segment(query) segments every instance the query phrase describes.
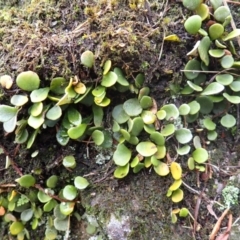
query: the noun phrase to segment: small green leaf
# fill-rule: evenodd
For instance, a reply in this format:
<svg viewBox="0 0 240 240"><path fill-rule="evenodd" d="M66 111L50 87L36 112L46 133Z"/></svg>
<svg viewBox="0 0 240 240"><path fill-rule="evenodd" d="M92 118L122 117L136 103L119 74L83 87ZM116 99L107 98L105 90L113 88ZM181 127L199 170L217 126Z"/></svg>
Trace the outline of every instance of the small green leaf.
<svg viewBox="0 0 240 240"><path fill-rule="evenodd" d="M191 34L196 34L198 32L201 27L202 21L201 17L198 15L194 15L190 17L185 21L184 26L187 32Z"/></svg>
<svg viewBox="0 0 240 240"><path fill-rule="evenodd" d="M203 90L202 87L199 86L190 81L187 81L187 84L194 90L198 92L201 92Z"/></svg>
<svg viewBox="0 0 240 240"><path fill-rule="evenodd" d="M45 203L51 200L52 198L52 197L48 195L44 192L40 190L39 190L37 195L38 199L41 203ZM54 193L49 189L46 190L49 191L52 193Z"/></svg>
<svg viewBox="0 0 240 240"><path fill-rule="evenodd" d="M210 38L207 36L205 36L205 38L204 36L200 42L198 49L199 54L201 59L207 67L209 64L209 56L208 52L211 42Z"/></svg>
<svg viewBox="0 0 240 240"><path fill-rule="evenodd" d="M168 125L164 125L166 126L162 129L161 134L166 137L166 136L170 136L171 135L175 132L175 128L174 124L166 124Z"/></svg>
<svg viewBox="0 0 240 240"><path fill-rule="evenodd" d="M190 111L190 108L188 104L185 103L183 104L179 107L179 111L180 115L188 115Z"/></svg>
<svg viewBox="0 0 240 240"><path fill-rule="evenodd" d="M35 117L39 116L42 112L43 110L43 103L41 102L37 102L39 103L35 103L31 106L30 111L31 115Z"/></svg>
<svg viewBox="0 0 240 240"><path fill-rule="evenodd" d="M223 96L230 102L234 104L239 104L240 102L240 97L238 96L230 96L229 94L225 93L223 93Z"/></svg>
<svg viewBox="0 0 240 240"><path fill-rule="evenodd" d="M160 133L159 132L155 132L151 134L150 133L150 138L156 145L160 146L164 146L165 144L165 140L164 136Z"/></svg>
<svg viewBox="0 0 240 240"><path fill-rule="evenodd" d="M211 130L209 131L215 130L216 126L216 125L210 118L206 118L203 120L203 124L206 129Z"/></svg>
<svg viewBox="0 0 240 240"><path fill-rule="evenodd" d="M17 115L18 109L14 107L12 107L5 105L0 105L0 122L6 122L13 118Z"/></svg>
<svg viewBox="0 0 240 240"><path fill-rule="evenodd" d="M143 109L147 109L151 107L152 107L153 103L153 101L151 97L147 96L143 96L140 101L140 104Z"/></svg>
<svg viewBox="0 0 240 240"><path fill-rule="evenodd" d="M219 38L223 35L224 31L224 29L223 25L222 25L218 23L216 23L212 24L209 28L209 34L211 39L214 40L218 39ZM215 56L213 56L213 57L217 56L215 55L216 51L214 54ZM213 55L211 54L210 54L211 56Z"/></svg>
<svg viewBox="0 0 240 240"><path fill-rule="evenodd" d="M136 149L138 152L139 153L143 156L146 157L151 156L157 152L157 148L156 145L151 142L140 142L136 147Z"/></svg>
<svg viewBox="0 0 240 240"><path fill-rule="evenodd" d="M82 121L82 117L78 110L73 107L70 107L67 112L67 115L69 122L76 126L80 125Z"/></svg>
<svg viewBox="0 0 240 240"><path fill-rule="evenodd" d="M111 60L108 59L104 64L103 69L104 69L103 74L104 75L106 75L109 71L111 67L112 64Z"/></svg>
<svg viewBox="0 0 240 240"><path fill-rule="evenodd" d="M89 183L86 178L79 176L77 177L75 177L74 182L75 187L80 190L82 190L88 187Z"/></svg>
<svg viewBox="0 0 240 240"><path fill-rule="evenodd" d="M214 12L214 16L215 20L216 20L223 23L227 17L231 15L229 8L225 6L221 6L217 8ZM225 36L224 41L225 41L230 39L226 39L228 38L226 37ZM234 38L235 37L235 34L232 34L234 37L231 38Z"/></svg>
<svg viewBox="0 0 240 240"><path fill-rule="evenodd" d="M179 116L179 112L177 108L174 104L167 104L165 105L160 109L163 110L166 112L166 117L164 118L168 121L169 120L177 119Z"/></svg>
<svg viewBox="0 0 240 240"><path fill-rule="evenodd" d="M119 166L115 169L114 173L114 177L120 179L125 177L125 175L126 177L129 171L129 163L124 166Z"/></svg>
<svg viewBox="0 0 240 240"><path fill-rule="evenodd" d="M230 128L236 125L236 120L234 116L230 114L226 114L226 115L222 117L220 123L221 121L222 126L227 127L225 128Z"/></svg>
<svg viewBox="0 0 240 240"><path fill-rule="evenodd" d="M90 51L88 50L84 52L81 54L81 63L85 66L91 68L93 66L94 62L95 58L94 60L94 54Z"/></svg>
<svg viewBox="0 0 240 240"><path fill-rule="evenodd" d="M76 161L74 156L70 155L66 156L63 158L63 163L64 167L70 168L73 169L76 167Z"/></svg>
<svg viewBox="0 0 240 240"><path fill-rule="evenodd" d="M110 87L114 85L117 81L118 76L117 75L117 74L112 71L108 72L105 76L104 74L103 78L101 82L101 85L105 87Z"/></svg>
<svg viewBox="0 0 240 240"><path fill-rule="evenodd" d="M200 96L196 98L196 100L200 105L200 112L204 114L208 114L212 111L213 107L213 101L207 96Z"/></svg>
<svg viewBox="0 0 240 240"><path fill-rule="evenodd" d="M159 110L157 113L157 118L160 120L162 120L166 118L167 114L165 110Z"/></svg>
<svg viewBox="0 0 240 240"><path fill-rule="evenodd" d="M55 218L54 221L54 226L56 230L60 231L64 231L64 232L68 230L68 222L69 222L68 218L66 218L62 220L61 220L57 218ZM63 201L60 205L60 206L64 206L68 204L64 202ZM64 210L63 212L65 212ZM67 213L66 215L68 215Z"/></svg>
<svg viewBox="0 0 240 240"><path fill-rule="evenodd" d="M130 150L123 144L118 144L117 148L113 155L113 159L116 165L120 166L124 166L130 161L131 155L132 154Z"/></svg>
<svg viewBox="0 0 240 240"><path fill-rule="evenodd" d="M123 107L124 111L128 114L126 115L133 116L137 116L142 113L142 108L138 100L139 99L133 98L131 99L130 99L124 102Z"/></svg>
<svg viewBox="0 0 240 240"><path fill-rule="evenodd" d="M177 153L182 156L183 155L185 155L189 153L191 148L189 145L185 145L182 147L177 149Z"/></svg>
<svg viewBox="0 0 240 240"><path fill-rule="evenodd" d="M122 86L128 87L129 85L129 83L125 77L121 69L119 68L114 68L114 73L117 74L117 82Z"/></svg>
<svg viewBox="0 0 240 240"><path fill-rule="evenodd" d="M145 110L143 112L142 110L141 117L142 119L145 124L153 124L156 120L157 117L156 116L153 112Z"/></svg>
<svg viewBox="0 0 240 240"><path fill-rule="evenodd" d="M102 131L98 130L96 130L92 133L92 137L94 142L97 146L99 146L103 143L104 139L104 135Z"/></svg>
<svg viewBox="0 0 240 240"><path fill-rule="evenodd" d="M20 219L21 217L21 221L28 222L26 221L30 221L33 216L34 211L32 210L34 209L29 208L31 209L25 209L22 213L21 211Z"/></svg>
<svg viewBox="0 0 240 240"><path fill-rule="evenodd" d="M50 88L48 87L44 88L37 89L32 91L30 95L30 98L33 103L40 102L41 102L47 98Z"/></svg>
<svg viewBox="0 0 240 240"><path fill-rule="evenodd" d="M72 185L66 185L63 189L63 197L70 201L75 199L78 193L77 190L77 188Z"/></svg>
<svg viewBox="0 0 240 240"><path fill-rule="evenodd" d="M212 82L214 83L210 83L204 90L201 94L202 95L214 95L219 93L223 91L225 87L221 84L217 82Z"/></svg>
<svg viewBox="0 0 240 240"><path fill-rule="evenodd" d="M112 116L117 123L122 124L128 121L129 117L129 116L125 111L123 108L123 105L121 104L119 105L118 105L114 107L112 112Z"/></svg>
<svg viewBox="0 0 240 240"><path fill-rule="evenodd" d="M232 82L229 86L234 92L239 92L240 90L240 81L238 80L236 80Z"/></svg>
<svg viewBox="0 0 240 240"><path fill-rule="evenodd" d="M34 72L30 71L26 71L21 73L17 76L16 81L17 86L23 90L28 91L32 91L39 88L40 82L39 76Z"/></svg>
<svg viewBox="0 0 240 240"><path fill-rule="evenodd" d="M67 132L70 138L73 139L77 139L81 137L85 133L87 126L88 125L83 123L79 125L80 126L70 128Z"/></svg>
<svg viewBox="0 0 240 240"><path fill-rule="evenodd" d="M195 100L193 101L188 104L190 108L190 110L189 114L192 115L193 115L199 112L200 108L200 104L196 101Z"/></svg>
<svg viewBox="0 0 240 240"><path fill-rule="evenodd" d="M20 186L27 188L34 186L36 182L35 178L31 175L30 174L26 174L15 180L18 184L19 183Z"/></svg>
<svg viewBox="0 0 240 240"><path fill-rule="evenodd" d="M74 202L61 202L60 205L60 210L63 215L67 216L69 215L73 212L75 204ZM57 218L55 218L54 221L54 226L57 230L62 231L67 231L68 227L66 226L63 225L65 224L69 224L64 221L68 218L66 218L62 220L61 220ZM56 219L58 219L58 223L57 224ZM57 225L62 224L59 226ZM61 227L60 229L58 228Z"/></svg>
<svg viewBox="0 0 240 240"><path fill-rule="evenodd" d="M220 58L224 56L225 55L225 51L222 49L213 49L209 50L210 57L211 56L215 58Z"/></svg>
<svg viewBox="0 0 240 240"><path fill-rule="evenodd" d="M44 122L44 118L42 114L40 115L35 117L31 115L28 119L28 125L35 129L38 129Z"/></svg>
<svg viewBox="0 0 240 240"><path fill-rule="evenodd" d="M134 136L138 136L141 132L143 130L144 124L143 119L140 117L136 117L132 120L131 124L132 122L131 127L129 123L129 129L130 130L128 130L131 135Z"/></svg>
<svg viewBox="0 0 240 240"><path fill-rule="evenodd" d="M194 59L190 60L189 60L184 69L185 70L184 73L187 79L191 80L195 78L199 75L199 72L197 71L201 70L201 65L199 61Z"/></svg>
<svg viewBox="0 0 240 240"><path fill-rule="evenodd" d="M236 29L234 30L227 35L227 36L223 38L223 41L227 41L237 37L240 35L240 29Z"/></svg>
<svg viewBox="0 0 240 240"><path fill-rule="evenodd" d="M177 189L177 190L173 192L171 198L174 203L177 203L183 200L184 194L182 190L181 189Z"/></svg>
<svg viewBox="0 0 240 240"><path fill-rule="evenodd" d="M23 231L24 227L23 223L18 221L15 221L17 222L13 222L10 226L10 230L9 228L11 234L13 235L17 235L21 232Z"/></svg>
<svg viewBox="0 0 240 240"><path fill-rule="evenodd" d="M53 107L49 109L46 115L47 118L51 120L56 120L60 118L62 114L62 110L60 106L56 105L54 106Z"/></svg>
<svg viewBox="0 0 240 240"><path fill-rule="evenodd" d="M168 165L165 163L161 161L158 162L160 163L156 166L154 166L154 170L157 174L161 176L165 176L169 174L170 171Z"/></svg>
<svg viewBox="0 0 240 240"><path fill-rule="evenodd" d="M28 102L28 97L24 95L13 95L11 98L10 102L12 102L10 103L16 106L22 106L26 103Z"/></svg>
<svg viewBox="0 0 240 240"><path fill-rule="evenodd" d="M206 162L208 159L208 152L203 148L198 148L193 152L192 156L193 158L196 162L201 164L202 163Z"/></svg>
<svg viewBox="0 0 240 240"><path fill-rule="evenodd" d="M51 176L47 179L46 184L48 188L55 188L57 186L58 180L58 176L54 175Z"/></svg>
<svg viewBox="0 0 240 240"><path fill-rule="evenodd" d="M173 161L170 166L170 169L173 179L178 180L182 177L182 169L179 163Z"/></svg>
<svg viewBox="0 0 240 240"><path fill-rule="evenodd" d="M233 66L234 62L234 58L230 55L227 55L223 57L222 58L220 62L222 67L226 69L227 68L231 68Z"/></svg>
<svg viewBox="0 0 240 240"><path fill-rule="evenodd" d="M182 128L175 131L175 136L178 142L182 144L185 144L189 142L190 140L191 142L192 137L193 137L191 132L190 130L185 128Z"/></svg>
<svg viewBox="0 0 240 240"><path fill-rule="evenodd" d="M189 210L186 208L181 208L180 213L179 211L179 216L182 217L187 217L189 213Z"/></svg>
<svg viewBox="0 0 240 240"><path fill-rule="evenodd" d="M207 137L209 141L213 141L216 140L218 135L216 131L209 131L208 130Z"/></svg>

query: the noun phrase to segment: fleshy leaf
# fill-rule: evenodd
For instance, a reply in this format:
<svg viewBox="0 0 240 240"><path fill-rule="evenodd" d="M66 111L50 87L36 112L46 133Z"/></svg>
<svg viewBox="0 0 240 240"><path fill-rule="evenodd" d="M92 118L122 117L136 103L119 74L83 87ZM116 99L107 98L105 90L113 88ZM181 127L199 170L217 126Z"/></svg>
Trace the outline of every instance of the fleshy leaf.
<svg viewBox="0 0 240 240"><path fill-rule="evenodd" d="M213 82L209 84L204 90L201 94L202 95L214 95L219 93L223 91L224 90L224 86L221 84L217 82Z"/></svg>
<svg viewBox="0 0 240 240"><path fill-rule="evenodd" d="M116 165L120 166L124 166L130 161L131 155L132 154L130 150L123 144L118 144L117 148L113 155L113 159Z"/></svg>
<svg viewBox="0 0 240 240"><path fill-rule="evenodd" d="M236 122L236 120L234 116L230 114L226 114L226 115L222 117L220 123L221 121L222 126L227 127L225 128L230 128L234 126L235 126Z"/></svg>
<svg viewBox="0 0 240 240"><path fill-rule="evenodd" d="M82 190L86 188L88 188L86 187L90 184L89 183L86 178L79 176L74 179L74 184L77 189Z"/></svg>
<svg viewBox="0 0 240 240"><path fill-rule="evenodd" d="M157 152L157 148L155 144L151 142L140 142L136 147L136 149L138 152L139 153L143 156L146 157L151 156Z"/></svg>
<svg viewBox="0 0 240 240"><path fill-rule="evenodd" d="M193 152L192 156L193 158L196 162L201 164L202 163L206 162L208 159L208 152L203 148L198 148Z"/></svg>

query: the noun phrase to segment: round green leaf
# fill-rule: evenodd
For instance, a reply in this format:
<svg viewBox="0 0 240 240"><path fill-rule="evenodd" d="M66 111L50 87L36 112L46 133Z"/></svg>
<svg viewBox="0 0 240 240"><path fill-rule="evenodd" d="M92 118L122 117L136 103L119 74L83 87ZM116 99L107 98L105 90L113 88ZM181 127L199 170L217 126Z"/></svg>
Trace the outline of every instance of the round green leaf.
<svg viewBox="0 0 240 240"><path fill-rule="evenodd" d="M35 117L39 116L42 112L43 110L43 103L41 102L37 102L39 103L35 103L31 106L30 111L31 115Z"/></svg>
<svg viewBox="0 0 240 240"><path fill-rule="evenodd" d="M214 18L218 21L223 23L227 17L231 15L229 8L225 6L221 6L217 8L214 12ZM226 41L225 38L224 41Z"/></svg>
<svg viewBox="0 0 240 240"><path fill-rule="evenodd" d="M225 128L230 128L234 126L235 126L236 122L236 120L234 116L230 114L226 114L226 115L222 117L220 123L221 121L222 126L227 127Z"/></svg>
<svg viewBox="0 0 240 240"><path fill-rule="evenodd" d="M166 155L166 147L164 146L157 146L157 152L153 155L158 159L163 159Z"/></svg>
<svg viewBox="0 0 240 240"><path fill-rule="evenodd" d="M23 231L24 227L23 223L18 221L15 221L17 222L13 222L10 226L10 230L9 228L11 234L13 235L17 235L21 232Z"/></svg>
<svg viewBox="0 0 240 240"><path fill-rule="evenodd" d="M188 104L190 108L190 110L189 114L192 115L193 115L199 112L200 108L200 104L196 101L195 100L193 101Z"/></svg>
<svg viewBox="0 0 240 240"><path fill-rule="evenodd" d="M240 102L240 97L238 96L230 96L229 94L225 93L223 93L223 96L230 102L234 104L239 104Z"/></svg>
<svg viewBox="0 0 240 240"><path fill-rule="evenodd" d="M33 213L34 213L33 209L29 208L31 209L27 209L22 212L21 213L20 217L22 221L27 222L28 221L33 217Z"/></svg>
<svg viewBox="0 0 240 240"><path fill-rule="evenodd" d="M63 190L63 197L66 198L66 199L71 201L71 200L75 199L78 193L77 190L77 188L72 185L66 185Z"/></svg>
<svg viewBox="0 0 240 240"><path fill-rule="evenodd" d="M65 156L63 159L63 163L64 167L70 168L73 169L76 167L76 161L74 156L70 155L69 156Z"/></svg>
<svg viewBox="0 0 240 240"><path fill-rule="evenodd" d="M75 204L74 202L61 202L60 205L60 211L63 215L67 216L71 214L73 212ZM60 229L57 229L56 224L54 219L54 225L56 229L58 230ZM64 221L66 218L63 220L58 219L61 221ZM65 229L65 227L60 230L65 231L62 229Z"/></svg>
<svg viewBox="0 0 240 240"><path fill-rule="evenodd" d="M58 180L58 176L54 175L51 176L47 179L46 184L48 188L55 188L57 186Z"/></svg>
<svg viewBox="0 0 240 240"><path fill-rule="evenodd" d="M160 133L159 132L155 132L151 134L150 133L150 138L156 145L160 146L164 146L165 142L165 140L164 136Z"/></svg>
<svg viewBox="0 0 240 240"><path fill-rule="evenodd" d="M203 148L197 148L192 154L193 159L198 163L200 164L206 162L208 159L208 152Z"/></svg>
<svg viewBox="0 0 240 240"><path fill-rule="evenodd" d="M57 230L53 228L48 228L50 227L46 228L45 233L45 237L49 240L53 240L57 239L57 234L58 236Z"/></svg>
<svg viewBox="0 0 240 240"><path fill-rule="evenodd" d="M44 88L37 89L32 91L30 95L30 98L33 103L40 102L41 102L47 98L50 88L48 87Z"/></svg>
<svg viewBox="0 0 240 240"><path fill-rule="evenodd" d="M17 76L16 83L20 89L27 91L32 91L39 88L40 82L39 76L34 72L30 71L26 71L21 73Z"/></svg>
<svg viewBox="0 0 240 240"><path fill-rule="evenodd" d="M203 120L203 124L206 129L211 130L209 131L215 130L216 126L216 125L210 118L206 118Z"/></svg>
<svg viewBox="0 0 240 240"><path fill-rule="evenodd" d="M88 125L83 123L76 127L73 127L69 129L68 130L67 132L69 137L72 139L77 139L81 137L85 133L87 126Z"/></svg>
<svg viewBox="0 0 240 240"><path fill-rule="evenodd" d="M191 131L189 129L183 128L181 129L179 129L175 131L175 136L178 142L182 144L185 144L189 142L192 138L193 137Z"/></svg>
<svg viewBox="0 0 240 240"><path fill-rule="evenodd" d="M95 144L99 146L103 143L104 139L104 135L102 131L98 130L96 130L92 133L92 137Z"/></svg>
<svg viewBox="0 0 240 240"><path fill-rule="evenodd" d="M184 103L185 104L183 104L179 107L179 111L180 115L188 115L190 111L190 109L189 105Z"/></svg>
<svg viewBox="0 0 240 240"><path fill-rule="evenodd" d="M65 93L65 89L68 85L68 83L66 79L62 77L55 77L57 78L53 78L51 81L50 87L50 91L58 95L64 94Z"/></svg>
<svg viewBox="0 0 240 240"><path fill-rule="evenodd" d="M123 107L124 111L128 114L126 115L132 116L136 116L140 114L141 114L142 110L142 108L138 100L139 99L133 98L131 99L130 99L124 102Z"/></svg>
<svg viewBox="0 0 240 240"><path fill-rule="evenodd" d="M68 230L69 229L68 224L69 221L68 218L66 218L62 220L61 220L57 218L55 218L54 221L54 226L56 230L60 231L64 231L64 232ZM68 204L68 203L63 202L59 204L61 205L59 206L64 206ZM63 212L65 212L65 209L63 209ZM67 213L66 215L68 215Z"/></svg>
<svg viewBox="0 0 240 240"><path fill-rule="evenodd" d="M116 82L118 77L117 74L112 71L108 72L105 76L104 74L103 78L101 82L101 85L105 87L109 87L113 86Z"/></svg>
<svg viewBox="0 0 240 240"><path fill-rule="evenodd" d="M39 189L37 196L39 201L43 203L45 203L51 200L52 198L48 195L42 191L40 190ZM49 189L48 190L49 192Z"/></svg>
<svg viewBox="0 0 240 240"><path fill-rule="evenodd" d="M211 99L207 96L199 96L201 97L197 97L196 100L200 105L200 112L204 114L208 114L212 111L213 107L213 103Z"/></svg>
<svg viewBox="0 0 240 240"><path fill-rule="evenodd" d="M15 117L17 114L18 109L14 107L12 107L5 105L0 105L0 122L6 122Z"/></svg>
<svg viewBox="0 0 240 240"><path fill-rule="evenodd" d="M220 62L222 67L225 68L231 68L233 66L234 62L234 58L230 55L227 55L223 57Z"/></svg>
<svg viewBox="0 0 240 240"><path fill-rule="evenodd" d="M42 114L40 115L35 117L31 115L28 119L28 125L35 129L38 129L44 122L44 118Z"/></svg>
<svg viewBox="0 0 240 240"><path fill-rule="evenodd" d="M232 82L229 86L234 92L239 92L240 90L240 81L238 80L236 80Z"/></svg>
<svg viewBox="0 0 240 240"><path fill-rule="evenodd" d="M217 82L213 82L209 84L204 90L201 94L202 95L214 95L219 93L223 91L225 87L221 84Z"/></svg>
<svg viewBox="0 0 240 240"><path fill-rule="evenodd" d="M222 25L218 23L216 23L212 24L209 28L209 34L212 40L215 40L219 38L223 35L224 31L224 29L223 25ZM214 56L212 57L215 57L216 56L216 52L214 52ZM219 53L217 54L218 56L219 54ZM210 55L212 56L211 53Z"/></svg>
<svg viewBox="0 0 240 240"><path fill-rule="evenodd" d="M129 120L129 115L125 112L123 108L123 104L119 104L121 105L118 105L114 107L112 112L112 116L117 123L121 124L127 122L128 118Z"/></svg>
<svg viewBox="0 0 240 240"><path fill-rule="evenodd" d="M181 189L177 189L177 190L173 192L171 198L174 203L177 203L183 200L184 194L182 190Z"/></svg>
<svg viewBox="0 0 240 240"><path fill-rule="evenodd" d="M180 155L184 155L188 154L191 148L189 145L185 145L182 147L177 149L177 153Z"/></svg>
<svg viewBox="0 0 240 240"><path fill-rule="evenodd" d="M179 216L182 217L187 217L189 213L189 210L186 208L181 208L180 213L179 211Z"/></svg>
<svg viewBox="0 0 240 240"><path fill-rule="evenodd" d="M12 102L10 103L16 106L22 106L26 103L28 102L28 97L23 95L13 95L11 98L10 102Z"/></svg>
<svg viewBox="0 0 240 240"><path fill-rule="evenodd" d="M17 179L15 181L19 183L20 186L27 188L34 186L36 182L35 178L31 175L29 174L25 174L27 175L24 175Z"/></svg>
<svg viewBox="0 0 240 240"><path fill-rule="evenodd" d="M202 22L204 20L208 17L209 17L209 8L206 4L202 3L196 8L196 13L202 18Z"/></svg>
<svg viewBox="0 0 240 240"><path fill-rule="evenodd" d="M131 127L129 123L129 133L133 136L138 136L141 132L143 130L144 124L143 119L140 117L136 117L132 120L131 124L132 122Z"/></svg>
<svg viewBox="0 0 240 240"><path fill-rule="evenodd" d="M78 110L72 107L70 107L67 112L67 116L70 123L74 124L76 126L80 125L82 121L82 117Z"/></svg>
<svg viewBox="0 0 240 240"><path fill-rule="evenodd" d="M151 97L147 96L143 96L140 101L140 104L143 109L147 109L151 107L152 107L153 103L153 101Z"/></svg>
<svg viewBox="0 0 240 240"><path fill-rule="evenodd" d="M102 86L98 85L100 86L98 86L92 90L92 92L93 96L98 97L103 96L101 95L105 94L106 90L106 88Z"/></svg>
<svg viewBox="0 0 240 240"><path fill-rule="evenodd" d="M94 60L94 54L90 51L88 50L84 52L81 54L81 63L85 66L91 68L93 66L94 62L95 58Z"/></svg>
<svg viewBox="0 0 240 240"><path fill-rule="evenodd" d="M201 4L201 0L183 0L182 2L184 6L185 7L190 10L194 10Z"/></svg>
<svg viewBox="0 0 240 240"><path fill-rule="evenodd" d="M207 136L208 140L211 141L217 140L216 139L218 135L216 131L208 131Z"/></svg>
<svg viewBox="0 0 240 240"><path fill-rule="evenodd" d="M225 55L225 51L222 49L212 49L210 50L209 51L209 55L215 58L220 58L224 56Z"/></svg>
<svg viewBox="0 0 240 240"><path fill-rule="evenodd" d="M169 120L177 119L179 116L179 112L177 107L173 104L169 104L165 105L160 109L163 110L166 112L166 117L164 118L168 121Z"/></svg>
<svg viewBox="0 0 240 240"><path fill-rule="evenodd" d="M198 33L198 32L201 27L202 22L202 18L198 15L194 15L192 16L191 16L185 21L184 26L186 30L189 34L194 34Z"/></svg>
<svg viewBox="0 0 240 240"><path fill-rule="evenodd" d="M157 174L161 176L165 176L168 175L170 171L168 165L165 163L161 161L160 160L157 166L154 166L154 170Z"/></svg>
<svg viewBox="0 0 240 240"><path fill-rule="evenodd" d="M170 136L171 135L175 132L175 128L174 124L166 124L168 125L164 125L166 126L162 129L161 134L166 137L166 136Z"/></svg>
<svg viewBox="0 0 240 240"><path fill-rule="evenodd" d="M113 159L116 165L120 166L124 166L130 161L131 155L131 151L123 144L118 144L117 148L113 155Z"/></svg>
<svg viewBox="0 0 240 240"><path fill-rule="evenodd" d="M89 183L86 178L85 178L78 176L79 177L75 177L74 182L75 187L80 190L82 190L86 188L88 188L86 187L90 184Z"/></svg>
<svg viewBox="0 0 240 240"><path fill-rule="evenodd" d="M197 71L201 70L201 65L199 61L194 59L190 60L189 60L184 69L185 70L184 73L187 79L191 80L195 78L199 75L199 72Z"/></svg>
<svg viewBox="0 0 240 240"><path fill-rule="evenodd" d="M62 114L62 110L60 106L56 105L54 106L53 107L49 109L46 115L47 118L51 120L56 120L60 118Z"/></svg>
<svg viewBox="0 0 240 240"><path fill-rule="evenodd" d="M145 124L153 124L156 120L156 116L153 112L144 110L143 112L142 110L141 117L142 119Z"/></svg>
<svg viewBox="0 0 240 240"><path fill-rule="evenodd" d="M117 74L117 82L122 86L128 87L129 85L129 83L126 79L121 69L119 68L114 68L114 73Z"/></svg>
<svg viewBox="0 0 240 240"><path fill-rule="evenodd" d="M10 119L11 120L6 121L3 123L3 127L5 131L11 133L9 132L13 132L16 126L17 122L17 116L14 117Z"/></svg>
<svg viewBox="0 0 240 240"><path fill-rule="evenodd" d="M140 142L136 147L136 151L137 149L138 153L145 157L151 156L157 152L157 148L156 145L151 142Z"/></svg>
<svg viewBox="0 0 240 240"><path fill-rule="evenodd" d="M160 120L166 119L164 118L168 115L167 114L165 110L159 110L157 113L157 118Z"/></svg>
<svg viewBox="0 0 240 240"><path fill-rule="evenodd" d="M126 177L129 171L129 163L124 166L119 166L115 169L114 173L114 177L120 179L125 177L125 175Z"/></svg>

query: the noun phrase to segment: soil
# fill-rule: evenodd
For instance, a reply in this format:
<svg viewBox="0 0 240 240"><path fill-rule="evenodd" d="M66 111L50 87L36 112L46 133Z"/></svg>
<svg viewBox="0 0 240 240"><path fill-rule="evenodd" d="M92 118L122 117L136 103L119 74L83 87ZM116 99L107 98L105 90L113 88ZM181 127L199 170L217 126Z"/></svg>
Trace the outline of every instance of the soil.
<svg viewBox="0 0 240 240"><path fill-rule="evenodd" d="M198 39L187 34L183 26L184 19L190 14L182 5L180 1L152 1L140 8L131 8L128 0L96 0L64 0L0 1L0 58L0 75L9 74L14 78L19 73L26 70L36 71L46 84L54 77L61 76L67 78L77 75L84 83L97 82L104 62L108 59L112 59L112 64L121 68L129 78L135 77L137 73L142 72L146 75L145 85L151 89L151 96L156 100L158 107L167 102L173 102L178 106L190 99L178 95L178 88L184 85L185 80L181 71L188 60L186 54ZM81 222L74 217L71 218L70 234L68 239L88 240L146 240L169 240L208 239L216 221L208 207L213 200L221 202L221 192L219 188L228 184L230 177L234 177L235 186L240 187L239 172L239 161L240 147L237 135L219 127L218 132L220 137L208 146L211 156L212 171L210 175L201 174L187 169L187 157L177 157L184 170L184 200L176 205L165 195L172 182L172 178L157 176L152 169L143 170L137 174L131 173L125 178L121 180L114 179L113 174L115 167L111 159L114 149L102 150L87 142L71 141L68 145L63 147L58 144L55 137L55 130L43 130L30 150L26 150L25 146L14 144L14 134L5 134L1 124L0 126L0 189L0 194L6 194L15 188L22 193L22 188L2 187L6 184L15 184L15 179L22 174L34 173L40 186L50 176L54 174L60 176L59 189L78 175L86 177L91 184L89 188L81 192L81 199L76 210L81 216ZM180 218L176 224L171 224L171 209L187 207L192 215L197 218L198 225L194 232L194 221L190 218ZM80 63L80 56L86 49L91 50L96 58L94 71L88 71ZM46 220L48 216L45 212L41 227L34 231L29 229L30 239L44 239ZM61 163L62 157L73 154L77 161L77 167L71 171L63 167ZM6 104L16 87L11 90L0 89L0 104ZM7 226L1 222L0 239L13 239L9 234ZM181 41L163 41L163 37L176 33ZM106 109L105 127L110 129L109 117L113 105ZM237 222L232 232L231 239L238 239L239 225ZM238 205L232 209L234 221L238 218L240 209ZM117 96L112 92L113 103L117 103L128 96ZM168 141L168 151L173 159L174 142ZM12 165L5 169L6 155L11 159ZM214 205L213 210L218 217L222 211ZM40 151L36 157L31 156L36 151ZM227 220L223 222L222 227L227 227ZM236 8L233 16L239 16ZM58 238L63 239L64 232ZM198 195L193 190L202 194Z"/></svg>

